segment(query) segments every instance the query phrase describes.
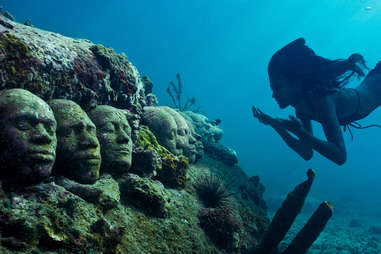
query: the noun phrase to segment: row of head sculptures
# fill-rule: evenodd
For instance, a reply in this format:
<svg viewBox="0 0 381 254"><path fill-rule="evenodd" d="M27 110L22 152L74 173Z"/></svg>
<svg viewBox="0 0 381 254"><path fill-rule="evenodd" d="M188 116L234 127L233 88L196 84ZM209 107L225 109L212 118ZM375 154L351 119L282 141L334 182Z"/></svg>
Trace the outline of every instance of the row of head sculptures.
<svg viewBox="0 0 381 254"><path fill-rule="evenodd" d="M53 99L47 103L35 95L26 90L20 89L9 89L0 91L0 178L6 185L28 185L38 183L49 177L52 173L56 175L61 175L80 183L87 184L93 183L99 178L101 162L103 168L111 170L112 175L122 174L130 169L131 163L132 151L131 130L126 115L123 110L104 105L97 107L87 115L76 102L63 99Z"/></svg>
<svg viewBox="0 0 381 254"><path fill-rule="evenodd" d="M170 107L164 106L156 107L158 106L149 106L144 108L143 118L145 122L154 133L157 138L159 143L166 147L170 152L176 155L183 155L187 157L190 162L195 162L202 155L199 153L203 151L203 149L200 136L196 134L189 122L187 122L181 114Z"/></svg>
<svg viewBox="0 0 381 254"><path fill-rule="evenodd" d="M126 114L124 110L101 104L87 114L79 105L72 101L63 99L54 99L47 102L26 90L18 89L0 90L0 180L6 185L11 186L15 185L19 186L36 184L46 179L51 175L64 176L79 183L86 184L94 183L100 177L100 170L109 173L115 177L125 173L131 168L133 143L131 139L131 130ZM153 121L150 128L154 129L162 144L176 155L182 154L188 157L191 162L195 162L196 152L196 146L202 144L194 139L186 122L176 111L166 108L162 109L149 107L146 111L146 118ZM164 110L171 119L167 118L154 119ZM178 136L177 141L173 141L174 135ZM175 131L173 125L179 126Z"/></svg>

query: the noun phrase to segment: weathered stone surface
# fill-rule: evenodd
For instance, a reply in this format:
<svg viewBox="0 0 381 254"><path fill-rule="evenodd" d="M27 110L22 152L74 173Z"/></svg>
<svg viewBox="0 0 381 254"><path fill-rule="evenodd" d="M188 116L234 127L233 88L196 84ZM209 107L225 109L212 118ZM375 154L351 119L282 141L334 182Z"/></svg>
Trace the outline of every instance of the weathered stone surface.
<svg viewBox="0 0 381 254"><path fill-rule="evenodd" d="M133 205L147 213L148 215L163 218L169 216L170 211L171 207L169 203L170 199L163 185L159 181L155 181L148 178L142 178L137 175L132 174L128 174L128 176L120 180L120 184L122 197L122 201L127 202Z"/></svg>
<svg viewBox="0 0 381 254"><path fill-rule="evenodd" d="M236 152L231 148L219 143L207 143L204 148L206 153L213 158L217 160L223 161L225 163L229 165L233 165L237 163L238 162L238 158Z"/></svg>
<svg viewBox="0 0 381 254"><path fill-rule="evenodd" d="M129 109L133 111L140 111L145 104L145 94L143 84L136 68L132 65L124 54L116 54L111 48L106 48L101 45L96 45L87 40L71 38L14 22L0 15L0 89L11 88L24 88L47 100L54 98L61 98L73 100L86 110L97 104L106 104Z"/></svg>
<svg viewBox="0 0 381 254"><path fill-rule="evenodd" d="M59 250L62 254L81 253L213 253L226 253L221 249L215 246L199 225L198 215L203 207L191 186L194 179L206 170L218 170L235 172L230 176L243 182L248 180L246 176L236 168L231 168L224 164L211 159L203 160L190 166L187 172L188 181L186 190L166 189L160 182L134 176L127 181L119 178L120 191L117 182L110 176L105 175L93 185L82 185L68 180L70 184L64 183L65 188L52 183L37 185L16 193L0 193L3 198L0 199L0 253L34 253L50 254ZM234 253L239 253L248 247L257 243L267 222L266 218L254 212L245 201L238 195L233 197L235 204L234 216L241 226L239 232L235 232L227 246L235 246ZM237 192L238 184L228 186L230 191ZM104 200L113 200L113 206L105 206ZM142 196L124 196L126 189L128 194L137 193ZM218 232L222 229L211 229ZM118 203L119 197L122 201Z"/></svg>
<svg viewBox="0 0 381 254"><path fill-rule="evenodd" d="M120 201L120 193L119 189L118 184L109 174L104 174L98 181L91 185L84 184L80 184L64 177L57 177L55 181L59 185L63 187L68 191L80 197L86 201L94 204L100 206L104 210L108 210L116 207Z"/></svg>

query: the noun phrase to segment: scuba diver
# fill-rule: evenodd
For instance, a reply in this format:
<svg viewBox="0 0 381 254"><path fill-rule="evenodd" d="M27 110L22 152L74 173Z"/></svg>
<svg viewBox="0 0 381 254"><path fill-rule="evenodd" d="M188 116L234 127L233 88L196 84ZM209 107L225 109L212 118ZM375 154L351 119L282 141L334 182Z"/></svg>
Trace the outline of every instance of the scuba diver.
<svg viewBox="0 0 381 254"><path fill-rule="evenodd" d="M271 88L273 92L272 96L277 102L281 109L291 106L295 108L295 116L291 116L287 119L276 118L266 114L256 107L252 106L253 116L263 124L271 126L281 137L286 143L290 147L304 159L308 160L313 157L313 149L338 165L345 164L347 157L346 148L344 142L343 133L340 126L344 126L344 131L348 129L353 139L350 127L361 129L380 125L361 126L357 121L367 116L381 104L381 61L367 75L360 85L354 88L346 88L345 86L353 76L361 77L365 76L364 71L367 67L363 57L359 54L352 54L348 59L330 60L316 55L312 49L306 46L304 38L299 38L280 49L272 57L268 65L268 72ZM322 125L326 139L325 141L314 136L312 131L311 120L317 121Z"/></svg>

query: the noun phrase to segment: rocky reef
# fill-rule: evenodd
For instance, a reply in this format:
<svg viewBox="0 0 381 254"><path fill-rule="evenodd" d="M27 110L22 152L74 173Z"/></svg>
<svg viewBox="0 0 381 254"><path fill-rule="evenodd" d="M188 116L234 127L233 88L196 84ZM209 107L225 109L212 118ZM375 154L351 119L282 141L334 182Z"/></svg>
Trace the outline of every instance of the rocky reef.
<svg viewBox="0 0 381 254"><path fill-rule="evenodd" d="M71 38L18 23L2 15L0 21L0 150L1 157L0 174L0 253L87 253L247 253L259 247L262 251L265 239L271 239L274 229L270 226L263 198L264 187L257 176L248 177L239 166L236 153L231 149L218 143L224 131L218 127L220 120L210 121L203 115L188 111L180 112L167 106L156 106L157 101L152 92L152 83L147 77L141 78L139 72L124 54L116 54L113 49L94 44L87 40ZM19 148L25 148L23 153L17 152ZM295 210L291 202L289 210ZM277 247L275 242L270 248Z"/></svg>

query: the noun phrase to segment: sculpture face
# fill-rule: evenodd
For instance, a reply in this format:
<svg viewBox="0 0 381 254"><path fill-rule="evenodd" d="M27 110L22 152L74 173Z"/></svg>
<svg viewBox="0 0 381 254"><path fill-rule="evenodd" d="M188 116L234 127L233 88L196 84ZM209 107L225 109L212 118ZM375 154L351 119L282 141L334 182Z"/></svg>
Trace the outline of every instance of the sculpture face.
<svg viewBox="0 0 381 254"><path fill-rule="evenodd" d="M102 165L102 169L104 172L108 172L114 176L129 172L128 171L131 166L132 150L131 129L127 120L126 115L122 110L110 106L102 105L92 110L89 115L92 120L95 124L97 128L97 136L101 145Z"/></svg>
<svg viewBox="0 0 381 254"><path fill-rule="evenodd" d="M143 116L144 120L149 127L154 133L159 143L166 148L172 153L176 155L180 155L181 151L176 148L176 144L177 126L172 116L168 113L161 107L147 106L149 107L144 107L144 112Z"/></svg>
<svg viewBox="0 0 381 254"><path fill-rule="evenodd" d="M57 160L53 170L53 173L57 175L62 175L79 183L90 184L95 182L99 177L99 171L101 162L99 141L96 136L96 127L79 105L69 100L57 99L49 102L54 112L55 117L57 121L57 136L58 140L57 155Z"/></svg>
<svg viewBox="0 0 381 254"><path fill-rule="evenodd" d="M32 184L41 182L45 178L49 177L55 160L57 142L56 135L56 121L52 111L48 104L38 97L26 90L20 89L10 89L0 92L0 173L1 177L5 182L9 182L17 184Z"/></svg>
<svg viewBox="0 0 381 254"><path fill-rule="evenodd" d="M145 107L143 116L146 122L157 138L159 143L164 146L175 155L183 155L187 156L190 162L195 162L197 153L196 149L199 142L196 139L193 132L186 121L183 116L176 111L168 107L164 106L158 107Z"/></svg>
<svg viewBox="0 0 381 254"><path fill-rule="evenodd" d="M188 158L190 162L195 162L196 158L196 140L194 136L193 135L194 133L189 126L187 122L181 114L180 114L176 111L168 107L164 109L170 114L171 114L174 119L176 123L177 129L176 138L176 148L182 151L182 155L184 155Z"/></svg>

